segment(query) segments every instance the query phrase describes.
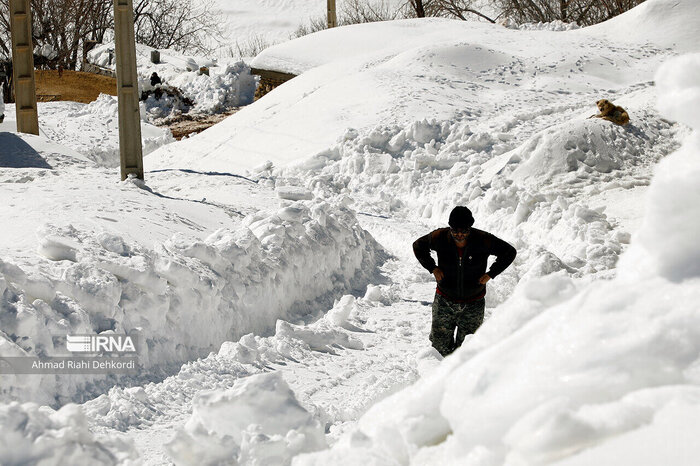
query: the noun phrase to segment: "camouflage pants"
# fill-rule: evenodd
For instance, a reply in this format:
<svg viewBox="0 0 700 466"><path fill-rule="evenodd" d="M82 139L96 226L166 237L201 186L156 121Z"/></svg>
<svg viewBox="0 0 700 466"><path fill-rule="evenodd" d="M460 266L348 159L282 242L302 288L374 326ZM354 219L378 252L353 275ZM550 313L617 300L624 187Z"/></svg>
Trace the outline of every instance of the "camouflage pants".
<svg viewBox="0 0 700 466"><path fill-rule="evenodd" d="M462 344L466 335L473 334L482 324L484 316L485 302L484 298L468 303L454 303L436 293L432 308L432 326L430 337L432 344L443 356L447 356Z"/></svg>

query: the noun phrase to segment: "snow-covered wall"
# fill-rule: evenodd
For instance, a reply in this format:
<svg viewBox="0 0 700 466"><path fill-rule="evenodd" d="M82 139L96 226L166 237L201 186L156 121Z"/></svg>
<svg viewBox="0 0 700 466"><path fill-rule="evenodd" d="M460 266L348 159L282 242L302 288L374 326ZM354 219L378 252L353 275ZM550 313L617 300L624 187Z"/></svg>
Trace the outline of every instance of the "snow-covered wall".
<svg viewBox="0 0 700 466"><path fill-rule="evenodd" d="M375 240L359 226L353 214L348 209L314 201L296 201L274 212L261 212L247 217L238 229L218 230L200 242L180 233L155 248L145 247L112 233L46 225L40 232L39 253L49 260L25 270L9 260L0 260L0 352L3 356L60 355L65 348L55 348L51 336L109 331L138 335L147 343L139 348L139 362L153 374L210 352L224 341L234 340L247 333L264 334L273 331L277 319L294 320L304 316L314 304L328 304L336 294L362 287L375 272L377 264L384 256ZM66 402L81 388L83 396L89 396L88 382L99 385L101 377L3 375L0 398L40 401L51 404Z"/></svg>

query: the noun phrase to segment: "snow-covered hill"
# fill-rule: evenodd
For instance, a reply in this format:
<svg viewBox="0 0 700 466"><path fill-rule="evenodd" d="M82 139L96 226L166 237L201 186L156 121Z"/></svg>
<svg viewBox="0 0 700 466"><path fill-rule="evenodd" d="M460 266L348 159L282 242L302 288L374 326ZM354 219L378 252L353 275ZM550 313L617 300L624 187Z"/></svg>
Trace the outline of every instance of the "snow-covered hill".
<svg viewBox="0 0 700 466"><path fill-rule="evenodd" d="M647 215L617 269L617 278L582 286L559 273L521 282L512 297L500 307L475 336L427 378L372 408L359 420L357 429L330 451L299 458L294 464L472 464L487 465L554 464L560 465L615 464L654 465L669 462L675 465L694 465L700 452L690 433L699 429L700 391L697 369L700 358L700 315L697 308L700 301L700 249L694 239L700 230L700 190L696 181L700 171L700 141L697 130L700 120L697 109L700 87L698 81L687 78L700 72L700 53L679 58L665 65L656 76L664 115L697 129L681 149L659 164L646 201Z"/></svg>
<svg viewBox="0 0 700 466"><path fill-rule="evenodd" d="M0 173L3 196L0 261L0 354L47 354L54 350L51 334L110 330L138 332L147 340L143 379L114 380L96 377L2 375L0 463L104 464L464 464L468 465L579 464L657 464L660 456L677 465L693 464L699 451L687 433L698 428L698 330L699 250L698 132L699 16L691 0L648 0L641 7L597 27L566 31L509 30L498 26L433 19L362 25L322 32L265 52L301 64L309 50L326 50L298 77L221 123L183 142L169 144L146 156L146 185L122 182L81 153L79 133L67 131L62 143L4 132ZM515 263L488 286L486 323L457 353L443 360L427 345L434 280L412 257L411 241L444 222L456 203L473 209L477 226L508 240L519 250ZM591 116L600 97L627 108L632 122L623 128ZM103 395L55 410L31 402L59 404ZM647 35L626 34L624 41L614 34L645 29ZM388 40L400 32L411 40Z"/></svg>

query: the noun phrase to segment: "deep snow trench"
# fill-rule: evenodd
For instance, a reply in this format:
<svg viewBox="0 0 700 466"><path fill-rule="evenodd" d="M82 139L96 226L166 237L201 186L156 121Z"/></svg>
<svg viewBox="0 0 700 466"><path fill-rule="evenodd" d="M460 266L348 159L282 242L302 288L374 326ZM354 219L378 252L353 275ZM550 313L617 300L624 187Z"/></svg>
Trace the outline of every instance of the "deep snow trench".
<svg viewBox="0 0 700 466"><path fill-rule="evenodd" d="M432 276L423 270L414 258L410 243L431 228L415 222L361 216L362 224L394 257L383 265L380 283L370 284L365 297L345 296L317 322L306 326L278 323L276 335L268 337L247 336L236 343L226 343L218 353L183 366L179 374L160 383L127 389L112 388L109 393L83 405L94 434L112 436L117 432L124 432L133 439L140 456L148 465L167 464L173 459L166 454L166 449L180 461L188 462L186 455L178 458L178 444L205 451L212 438L190 431L165 448L179 430L184 428L192 413L193 401L200 390L229 389L246 377L263 373L279 372L301 403L323 425L328 440L332 441L348 430L365 410L381 399L415 382L421 373L425 374L439 363L429 344L430 306L435 289Z"/></svg>

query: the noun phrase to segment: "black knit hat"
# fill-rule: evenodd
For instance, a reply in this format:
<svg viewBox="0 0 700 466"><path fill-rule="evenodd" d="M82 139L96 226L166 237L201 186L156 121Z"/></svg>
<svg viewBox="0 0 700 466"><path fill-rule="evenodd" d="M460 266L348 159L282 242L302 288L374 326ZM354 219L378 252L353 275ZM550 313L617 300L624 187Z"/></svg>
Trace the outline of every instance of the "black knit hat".
<svg viewBox="0 0 700 466"><path fill-rule="evenodd" d="M471 227L474 223L474 219L471 211L467 207L463 206L456 206L452 211L449 217L449 226L456 229L465 229Z"/></svg>

